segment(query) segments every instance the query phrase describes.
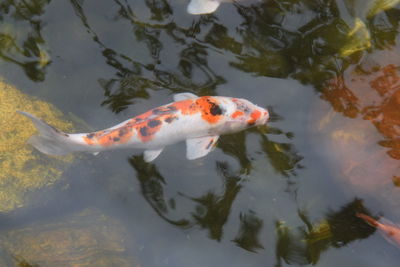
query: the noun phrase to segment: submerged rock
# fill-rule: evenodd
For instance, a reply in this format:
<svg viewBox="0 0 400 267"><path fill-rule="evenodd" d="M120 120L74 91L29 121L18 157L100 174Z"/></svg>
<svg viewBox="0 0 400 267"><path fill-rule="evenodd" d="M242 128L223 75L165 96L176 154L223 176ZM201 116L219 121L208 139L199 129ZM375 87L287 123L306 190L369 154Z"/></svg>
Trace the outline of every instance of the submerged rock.
<svg viewBox="0 0 400 267"><path fill-rule="evenodd" d="M36 131L32 123L26 118L15 112L19 110L30 112L44 119L57 128L67 131L72 129L72 124L61 119L61 112L50 104L22 93L16 88L0 79L0 171L0 212L7 212L26 205L28 200L27 193L54 184L60 177L65 167L73 161L73 156L59 157L49 157L39 153L26 143L27 139L34 134Z"/></svg>
<svg viewBox="0 0 400 267"><path fill-rule="evenodd" d="M139 266L128 251L126 238L127 234L126 229L117 221L95 210L85 210L68 218L64 218L45 224L35 224L22 228L1 233L0 242L0 248L5 256L1 257L9 261L7 266L14 264L22 266L98 266Z"/></svg>

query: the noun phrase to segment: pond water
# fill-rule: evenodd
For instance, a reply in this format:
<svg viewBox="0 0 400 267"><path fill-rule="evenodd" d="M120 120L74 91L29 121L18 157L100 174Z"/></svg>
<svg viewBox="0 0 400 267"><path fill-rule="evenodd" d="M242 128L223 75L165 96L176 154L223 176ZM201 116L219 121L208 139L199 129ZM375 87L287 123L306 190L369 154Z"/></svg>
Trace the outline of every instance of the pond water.
<svg viewBox="0 0 400 267"><path fill-rule="evenodd" d="M268 0L223 3L214 14L194 16L186 12L187 0L115 0L111 1L79 0L62 1L40 0L4 0L0 4L0 76L28 96L51 103L80 131L91 131L109 127L157 106L171 102L174 93L189 92L199 95L219 95L245 98L271 111L271 119L268 125L221 137L215 150L206 157L192 161L186 160L184 143L168 146L154 162L145 164L140 150L115 150L94 155L81 153L64 170L59 180L44 190L29 192L32 203L0 214L0 231L11 236L5 241L0 238L0 263L23 266L50 266L59 260L67 265L77 261L85 266L119 266L117 256L108 261L95 261L115 249L128 266L339 266L398 266L399 250L356 216L355 212L368 212L400 223L398 190L399 164L400 114L396 113L399 101L391 107L390 136L371 119L362 102L354 101L369 93L352 89L361 83L365 89L371 83L362 81L386 76L385 65L394 66L394 73L382 88L394 88L380 95L391 96L399 91L400 8L398 1ZM29 235L35 240L35 231L55 236L60 228L79 227L79 215L88 209L117 223L103 226L124 229L122 236L114 239L94 239L101 243L114 242L123 245L109 248L106 244L88 245L95 256L82 263L72 252L62 252L63 260L47 256L35 257L29 248L17 250L24 245L12 234L34 229ZM361 168L378 169L379 173L358 175L346 171L347 163L355 164L377 154L382 147L393 152L386 160L387 150L377 160L367 160ZM343 148L353 143L342 144L356 130L362 130L367 139L355 139L361 160ZM344 79L349 91L341 91L331 84ZM321 130L320 123L325 120L330 126ZM92 216L85 216L84 223L90 225ZM379 142L382 138L395 142L390 144ZM374 95L368 103L378 103ZM38 157L49 157L34 151ZM93 225L99 224L95 215ZM80 234L85 235L88 226Z"/></svg>

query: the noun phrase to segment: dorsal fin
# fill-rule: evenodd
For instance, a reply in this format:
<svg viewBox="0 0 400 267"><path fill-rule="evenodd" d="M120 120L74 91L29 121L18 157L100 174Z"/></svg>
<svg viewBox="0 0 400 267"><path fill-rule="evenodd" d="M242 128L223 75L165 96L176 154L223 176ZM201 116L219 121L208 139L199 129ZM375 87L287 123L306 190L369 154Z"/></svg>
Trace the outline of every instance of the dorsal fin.
<svg viewBox="0 0 400 267"><path fill-rule="evenodd" d="M180 94L175 94L173 97L174 101L180 101L189 99L193 99L198 98L198 96L194 94L190 93L178 93Z"/></svg>

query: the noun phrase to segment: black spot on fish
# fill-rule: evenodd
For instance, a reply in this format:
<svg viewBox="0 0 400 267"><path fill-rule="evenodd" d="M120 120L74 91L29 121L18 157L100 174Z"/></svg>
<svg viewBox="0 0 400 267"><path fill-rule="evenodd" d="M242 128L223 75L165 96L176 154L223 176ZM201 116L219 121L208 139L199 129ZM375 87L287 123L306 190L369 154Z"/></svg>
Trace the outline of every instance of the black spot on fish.
<svg viewBox="0 0 400 267"><path fill-rule="evenodd" d="M140 130L140 134L143 136L148 136L149 135L148 131L148 127L144 126L145 127L141 127Z"/></svg>
<svg viewBox="0 0 400 267"><path fill-rule="evenodd" d="M146 124L151 128L152 128L156 127L161 124L161 121L159 120L153 119L155 120L151 120Z"/></svg>
<svg viewBox="0 0 400 267"><path fill-rule="evenodd" d="M158 115L158 114L162 114L163 112L163 110L159 108L156 108L152 110L152 113Z"/></svg>
<svg viewBox="0 0 400 267"><path fill-rule="evenodd" d="M120 138L119 137L115 137L114 136L113 141L116 142L120 141Z"/></svg>
<svg viewBox="0 0 400 267"><path fill-rule="evenodd" d="M172 106L167 106L167 110L168 109L171 111L177 111L177 108L176 107L171 105Z"/></svg>
<svg viewBox="0 0 400 267"><path fill-rule="evenodd" d="M255 121L253 121L246 123L249 125L247 126L251 126L255 125Z"/></svg>
<svg viewBox="0 0 400 267"><path fill-rule="evenodd" d="M91 139L92 138L96 135L93 133L89 133L91 134L87 134L87 138Z"/></svg>
<svg viewBox="0 0 400 267"><path fill-rule="evenodd" d="M125 135L128 131L128 129L126 128L120 128L118 132L118 136L121 137Z"/></svg>
<svg viewBox="0 0 400 267"><path fill-rule="evenodd" d="M179 119L176 117L167 117L164 121L168 123L171 123L173 121Z"/></svg>
<svg viewBox="0 0 400 267"><path fill-rule="evenodd" d="M222 115L222 113L223 113L221 108L219 107L220 106L212 102L209 103L211 104L210 111L211 115L215 116L218 115Z"/></svg>

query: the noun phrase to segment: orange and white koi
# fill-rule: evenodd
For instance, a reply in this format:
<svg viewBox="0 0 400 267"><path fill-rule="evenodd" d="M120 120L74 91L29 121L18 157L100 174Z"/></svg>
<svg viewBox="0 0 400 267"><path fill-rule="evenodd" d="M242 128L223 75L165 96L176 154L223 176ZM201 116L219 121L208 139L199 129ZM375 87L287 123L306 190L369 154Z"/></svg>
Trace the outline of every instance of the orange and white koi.
<svg viewBox="0 0 400 267"><path fill-rule="evenodd" d="M400 226L396 225L388 220L386 219L382 219L381 217L381 222L380 222L369 216L365 214L361 213L357 213L356 216L362 219L370 225L377 228L382 234L386 240L400 248Z"/></svg>
<svg viewBox="0 0 400 267"><path fill-rule="evenodd" d="M40 135L31 136L28 142L38 150L48 155L63 155L79 151L96 153L107 150L123 148L132 148L145 149L144 154L145 161L149 162L155 159L163 150L165 146L177 143L186 140L186 157L191 160L205 156L214 148L218 139L221 134L237 132L252 126L266 124L270 116L266 109L259 107L244 99L215 96L205 96L199 97L190 93L174 94L174 102L155 108L110 128L90 133L67 134L58 130L32 115L26 112L18 112L30 118L38 130Z"/></svg>

